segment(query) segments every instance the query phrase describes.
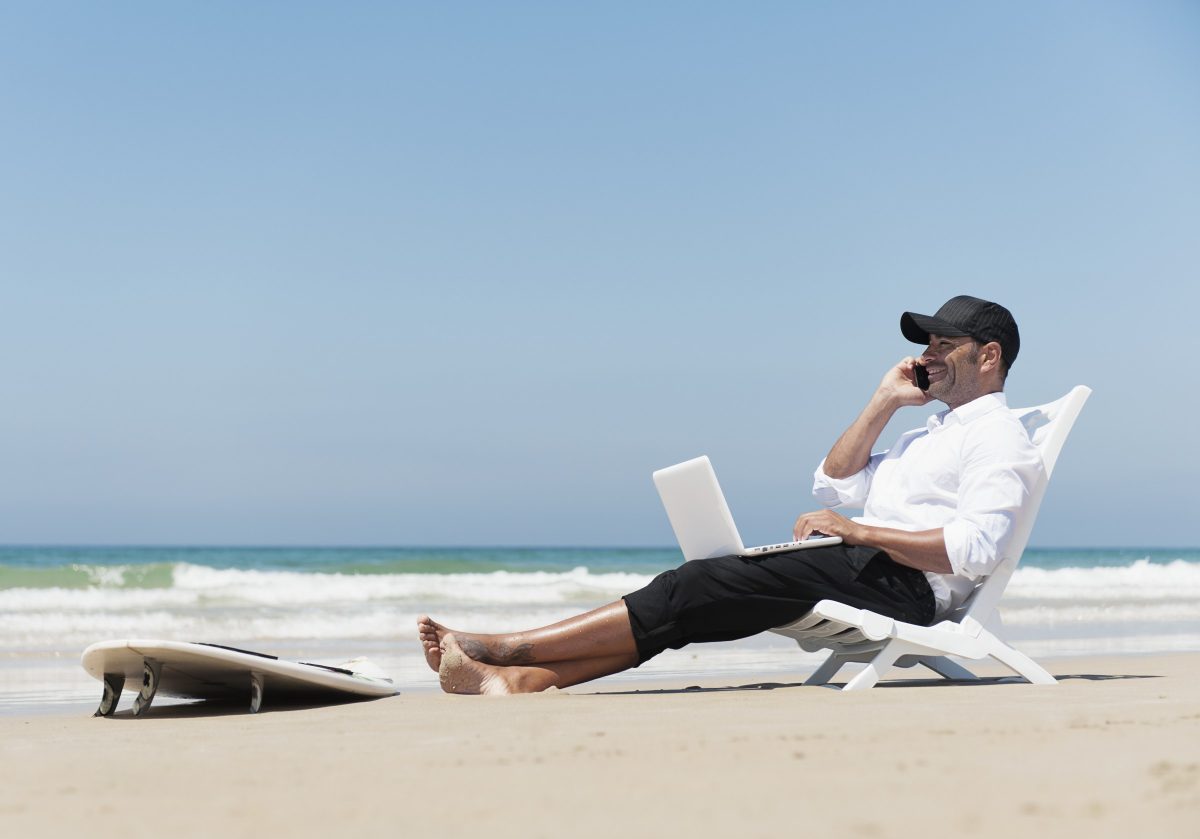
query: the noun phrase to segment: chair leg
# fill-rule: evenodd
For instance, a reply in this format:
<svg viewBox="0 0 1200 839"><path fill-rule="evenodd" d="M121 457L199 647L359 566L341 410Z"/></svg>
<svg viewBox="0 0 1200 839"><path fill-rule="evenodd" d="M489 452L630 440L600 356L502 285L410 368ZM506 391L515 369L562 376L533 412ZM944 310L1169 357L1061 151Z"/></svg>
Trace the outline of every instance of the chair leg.
<svg viewBox="0 0 1200 839"><path fill-rule="evenodd" d="M847 683L842 689L844 691L863 690L873 687L881 677L900 656L911 651L900 642L893 640L885 646L867 663L866 667Z"/></svg>
<svg viewBox="0 0 1200 839"><path fill-rule="evenodd" d="M1026 655L1000 641L993 636L991 647L988 652L991 656L1005 665L1032 684L1045 685L1057 684L1057 680L1042 667Z"/></svg>
<svg viewBox="0 0 1200 839"><path fill-rule="evenodd" d="M920 658L919 663L938 674L950 680L963 681L979 681L979 677L963 666L944 656Z"/></svg>
<svg viewBox="0 0 1200 839"><path fill-rule="evenodd" d="M818 668L804 683L805 686L819 686L827 684L830 680L841 668L845 662L838 653L832 651L825 660Z"/></svg>

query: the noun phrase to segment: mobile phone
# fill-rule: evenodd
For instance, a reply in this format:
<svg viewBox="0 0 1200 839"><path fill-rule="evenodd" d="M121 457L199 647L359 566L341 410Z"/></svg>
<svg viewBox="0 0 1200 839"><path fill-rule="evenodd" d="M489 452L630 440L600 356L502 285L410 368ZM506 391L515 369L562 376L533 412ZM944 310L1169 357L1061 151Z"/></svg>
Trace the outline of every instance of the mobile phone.
<svg viewBox="0 0 1200 839"><path fill-rule="evenodd" d="M913 368L915 381L916 386L923 391L927 391L930 385L929 379L926 367L920 364L914 364Z"/></svg>

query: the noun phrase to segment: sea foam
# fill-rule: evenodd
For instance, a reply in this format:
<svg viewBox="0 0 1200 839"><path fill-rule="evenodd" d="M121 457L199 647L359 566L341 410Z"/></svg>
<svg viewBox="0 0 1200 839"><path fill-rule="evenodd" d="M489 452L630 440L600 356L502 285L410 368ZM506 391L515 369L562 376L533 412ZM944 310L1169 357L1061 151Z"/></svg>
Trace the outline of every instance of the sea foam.
<svg viewBox="0 0 1200 839"><path fill-rule="evenodd" d="M259 639L403 639L411 635L412 619L426 611L450 624L484 632L542 625L613 600L648 583L653 574L589 569L582 565L559 571L498 571L457 573L344 573L222 568L178 561L148 573L145 565L74 566L70 579L61 575L42 579L67 584L44 587L18 585L0 589L0 650L71 648L104 638L143 636L246 643ZM1200 649L1200 563L1181 560L1155 563L1141 558L1128 564L1100 567L1018 568L1000 607L1005 623L1023 636L1122 632L1177 637L1195 636Z"/></svg>

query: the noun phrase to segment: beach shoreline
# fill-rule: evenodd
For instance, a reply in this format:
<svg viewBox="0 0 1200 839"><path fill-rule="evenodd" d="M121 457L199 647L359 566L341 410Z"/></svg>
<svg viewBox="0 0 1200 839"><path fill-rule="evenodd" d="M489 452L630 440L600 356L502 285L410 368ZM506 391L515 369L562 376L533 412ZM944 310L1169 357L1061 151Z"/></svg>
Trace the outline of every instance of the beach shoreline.
<svg viewBox="0 0 1200 839"><path fill-rule="evenodd" d="M43 714L54 705L79 710L94 704L99 686L79 668L79 655L94 641L136 638L212 642L295 660L337 665L354 658L367 656L403 690L437 688L415 638L415 619L422 612L463 631L495 632L546 625L612 601L648 583L658 572L679 562L675 548L442 548L165 548L143 547L70 548L0 547L0 715ZM1001 606L1005 640L1038 661L1052 657L1177 652L1200 649L1200 549L1030 549L1009 585ZM772 679L813 670L824 656L804 652L782 636L766 633L738 641L665 652L641 668L616 678L633 682L697 680L714 676Z"/></svg>
<svg viewBox="0 0 1200 839"><path fill-rule="evenodd" d="M1008 836L1018 828L1040 836L1192 836L1200 817L1200 652L1051 659L1043 662L1059 679L1057 687L1031 687L987 665L983 684L951 684L899 669L872 691L851 694L803 686L801 667L781 677L691 675L658 683L608 680L533 696L492 698L458 697L423 689L372 702L303 709L270 709L252 716L240 708L158 705L136 720L126 707L110 720L65 714L0 718L0 752L7 782L0 786L0 820L9 835L137 836L150 834L248 836L267 833L460 836L485 831L502 836L721 834L763 836L798 831L844 836Z"/></svg>

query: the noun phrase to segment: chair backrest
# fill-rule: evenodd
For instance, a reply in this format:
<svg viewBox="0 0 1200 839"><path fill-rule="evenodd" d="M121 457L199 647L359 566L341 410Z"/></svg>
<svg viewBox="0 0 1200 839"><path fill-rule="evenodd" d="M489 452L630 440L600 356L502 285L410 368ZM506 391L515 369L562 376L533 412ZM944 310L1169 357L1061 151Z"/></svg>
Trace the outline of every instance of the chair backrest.
<svg viewBox="0 0 1200 839"><path fill-rule="evenodd" d="M971 618L982 624L987 622L1004 591L1023 553L1033 528L1047 486L1063 446L1084 404L1092 392L1090 388L1081 385L1075 387L1060 399L1047 404L1030 408L1012 409L1024 425L1043 462L1044 470L1043 476L1018 514L1014 526L1014 532L1005 556L995 570L977 586L965 603L948 619L961 622Z"/></svg>

